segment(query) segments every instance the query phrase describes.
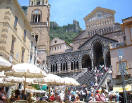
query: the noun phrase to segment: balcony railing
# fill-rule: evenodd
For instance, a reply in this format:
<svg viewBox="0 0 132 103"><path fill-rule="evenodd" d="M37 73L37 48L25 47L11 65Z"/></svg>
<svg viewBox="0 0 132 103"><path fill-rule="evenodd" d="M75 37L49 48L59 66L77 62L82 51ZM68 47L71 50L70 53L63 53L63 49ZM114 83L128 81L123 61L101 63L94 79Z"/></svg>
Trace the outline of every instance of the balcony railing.
<svg viewBox="0 0 132 103"><path fill-rule="evenodd" d="M30 22L31 25L43 25L48 26L48 22Z"/></svg>
<svg viewBox="0 0 132 103"><path fill-rule="evenodd" d="M120 42L122 43L116 43L110 44L110 48L112 49L116 48L123 47L126 45L125 42Z"/></svg>

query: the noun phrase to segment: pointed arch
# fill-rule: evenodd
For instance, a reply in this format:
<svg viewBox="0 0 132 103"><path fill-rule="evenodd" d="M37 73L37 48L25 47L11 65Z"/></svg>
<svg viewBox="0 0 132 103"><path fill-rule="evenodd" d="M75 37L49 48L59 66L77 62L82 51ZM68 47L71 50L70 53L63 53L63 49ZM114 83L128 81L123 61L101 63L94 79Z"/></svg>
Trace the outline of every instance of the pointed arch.
<svg viewBox="0 0 132 103"><path fill-rule="evenodd" d="M89 55L85 54L84 56L83 54L82 61L82 68L87 68L91 69L92 68L91 59Z"/></svg>
<svg viewBox="0 0 132 103"><path fill-rule="evenodd" d="M103 45L100 40L99 42L97 39L97 41L93 43L93 47L94 59L94 64L95 66L104 65L104 61L103 52Z"/></svg>

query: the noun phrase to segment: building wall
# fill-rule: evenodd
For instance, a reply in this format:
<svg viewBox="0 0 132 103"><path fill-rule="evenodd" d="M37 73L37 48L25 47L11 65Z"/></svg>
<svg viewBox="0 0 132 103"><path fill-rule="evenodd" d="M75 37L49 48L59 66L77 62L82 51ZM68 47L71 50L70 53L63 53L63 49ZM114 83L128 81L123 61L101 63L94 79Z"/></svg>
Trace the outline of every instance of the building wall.
<svg viewBox="0 0 132 103"><path fill-rule="evenodd" d="M23 12L22 11L19 6L19 5L16 0L11 1L9 0L5 0L1 2L0 7L0 14L1 12L0 20L0 33L1 31L0 38L0 55L4 56L5 58L9 60L10 59L14 64L19 63L21 63L22 55L22 48L25 49L24 58L23 62L28 62L30 54L30 47L31 37L32 39L30 32L31 32L31 28L27 21L26 22L26 18L22 17L25 15L21 13ZM14 47L13 53L11 53L12 37L15 38ZM16 16L18 17L18 22L16 28L14 28L15 15ZM27 31L26 36L25 42L24 39L24 30L26 30ZM12 56L12 61L11 59Z"/></svg>
<svg viewBox="0 0 132 103"><path fill-rule="evenodd" d="M88 30L92 30L95 29L93 30L101 28L108 27L114 24L115 20L114 22L114 17L115 11L104 8L98 7L96 7L89 15L84 18L86 26L87 31Z"/></svg>
<svg viewBox="0 0 132 103"><path fill-rule="evenodd" d="M71 48L65 41L58 38L54 38L51 42L50 51L50 55L56 54L65 53L66 50L71 49Z"/></svg>
<svg viewBox="0 0 132 103"><path fill-rule="evenodd" d="M126 41L127 45L131 45L132 43L132 22L131 25L127 26L126 25L124 29L125 31L126 37Z"/></svg>
<svg viewBox="0 0 132 103"><path fill-rule="evenodd" d="M123 21L123 29L125 34L125 38L127 38L123 41L124 45L120 45L120 43L117 44L121 46L116 47L115 45L115 47L111 47L111 62L113 70L113 78L116 78L117 75L120 75L119 70L119 65L118 67L119 62L119 58L117 58L121 55L123 56L122 61L122 62L126 62L127 64L127 70L126 70L128 73L129 74L132 76L132 51L131 53L132 49L132 45L131 36L132 35L130 31L131 31L132 25L132 23L129 23L129 25L125 24L125 21ZM131 20L132 22L132 19Z"/></svg>
<svg viewBox="0 0 132 103"><path fill-rule="evenodd" d="M132 46L128 47L126 47L119 49L111 50L111 61L113 72L113 78L116 78L117 75L120 75L119 68L119 58L118 57L119 53L118 55L119 50L122 50L124 55L123 58L123 60L122 61L127 63L127 72L132 75L132 69L131 71L132 67L132 56L130 51L132 51Z"/></svg>

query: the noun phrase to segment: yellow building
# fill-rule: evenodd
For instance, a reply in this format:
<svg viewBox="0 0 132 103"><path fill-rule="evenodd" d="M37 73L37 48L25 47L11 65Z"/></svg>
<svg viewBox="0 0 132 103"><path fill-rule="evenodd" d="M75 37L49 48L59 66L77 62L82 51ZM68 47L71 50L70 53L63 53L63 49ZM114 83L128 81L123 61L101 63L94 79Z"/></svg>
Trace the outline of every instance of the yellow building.
<svg viewBox="0 0 132 103"><path fill-rule="evenodd" d="M128 101L132 99L132 17L128 17L128 18L121 20L123 21L122 25L122 29L124 33L125 34L123 38L124 38L124 41L123 42L119 42L114 44L111 44L110 52L111 54L111 62L112 68L113 74L112 72L113 84L113 90L115 91L119 91L122 97L123 95L123 90L122 86L123 80L124 79L125 81L125 87L124 85L126 92L127 90L127 94L128 98L127 96ZM125 75L124 78L123 78L121 74Z"/></svg>
<svg viewBox="0 0 132 103"><path fill-rule="evenodd" d="M28 21L22 10L17 1L18 0L0 0L0 34L0 55L1 55L14 64L24 62L29 62L29 59L31 62L32 56L34 54L30 54L33 52L30 51L35 49L32 49L32 45L35 45L35 42L31 35L31 30L32 30Z"/></svg>

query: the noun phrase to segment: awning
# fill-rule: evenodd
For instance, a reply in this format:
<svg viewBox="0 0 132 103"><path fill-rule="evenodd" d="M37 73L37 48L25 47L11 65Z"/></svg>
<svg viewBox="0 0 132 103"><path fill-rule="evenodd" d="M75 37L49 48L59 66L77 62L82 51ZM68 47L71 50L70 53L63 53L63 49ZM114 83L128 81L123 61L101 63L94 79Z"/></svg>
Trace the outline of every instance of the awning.
<svg viewBox="0 0 132 103"><path fill-rule="evenodd" d="M114 88L113 86L113 91L115 92L119 91L117 92L123 92L123 90L122 86L115 86ZM132 85L127 85L126 84L125 89L127 92L129 91L132 91Z"/></svg>

